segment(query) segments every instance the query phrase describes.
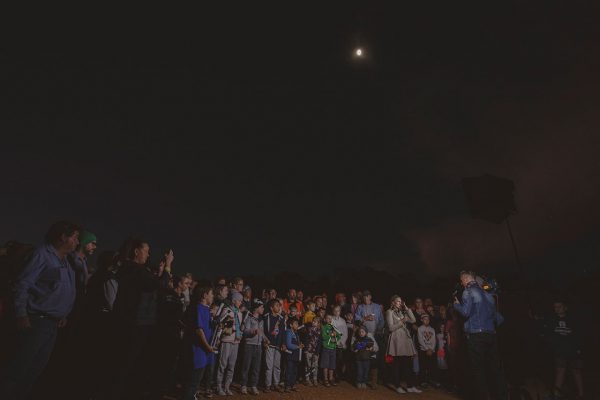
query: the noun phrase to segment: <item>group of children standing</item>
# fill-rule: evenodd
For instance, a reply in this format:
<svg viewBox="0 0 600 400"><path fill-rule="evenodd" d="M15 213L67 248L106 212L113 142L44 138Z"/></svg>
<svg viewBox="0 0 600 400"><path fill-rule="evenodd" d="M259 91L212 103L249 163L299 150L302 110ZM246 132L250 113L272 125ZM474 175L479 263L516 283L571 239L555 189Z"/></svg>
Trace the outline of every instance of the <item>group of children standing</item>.
<svg viewBox="0 0 600 400"><path fill-rule="evenodd" d="M212 397L214 385L219 396L233 395L231 388L234 378L241 384L240 394L260 394L258 387L261 376L264 383L263 392L277 391L284 392L297 391L297 383L300 379L306 386L316 386L320 383L325 387L336 386L341 378L354 381L358 389L366 389L371 369L376 369L382 360L380 334L383 323L381 306L369 302L369 315L358 316L359 308L351 304L345 305L335 304L328 312L313 300L301 302L294 298L282 300L277 298L249 300L236 290L229 292L222 287L215 289L206 287L197 289L194 296L197 307L191 307L188 316L188 345L192 346L193 362L192 374L184 394L184 400L196 399L202 386L205 397ZM437 342L444 339L431 328L428 314L422 317L422 324L416 332L421 368L433 377L437 359L443 346Z"/></svg>

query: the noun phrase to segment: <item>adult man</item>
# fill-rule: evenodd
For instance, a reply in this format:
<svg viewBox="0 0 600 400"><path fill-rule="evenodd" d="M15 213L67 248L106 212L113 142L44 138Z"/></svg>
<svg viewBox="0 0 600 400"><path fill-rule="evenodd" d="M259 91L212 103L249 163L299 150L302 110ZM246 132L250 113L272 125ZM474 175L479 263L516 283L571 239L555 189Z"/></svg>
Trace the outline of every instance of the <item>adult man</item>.
<svg viewBox="0 0 600 400"><path fill-rule="evenodd" d="M69 261L75 269L76 299L71 314L68 316L71 322L67 328L69 340L74 338L75 332L81 325L86 294L88 281L90 276L88 266L88 257L92 255L97 248L97 237L92 233L84 230L79 233L79 245L76 251L68 255Z"/></svg>
<svg viewBox="0 0 600 400"><path fill-rule="evenodd" d="M284 312L289 315L289 312L290 306L295 305L298 315L300 315L304 314L304 306L302 302L297 300L296 294L296 290L294 288L290 288L287 294L287 298L283 300L283 304L282 304Z"/></svg>
<svg viewBox="0 0 600 400"><path fill-rule="evenodd" d="M85 288L89 279L88 262L88 257L94 254L97 247L97 238L95 234L87 231L82 231L79 236L79 245L76 251L71 256L73 263L78 266L76 275L77 289L77 294L85 294Z"/></svg>
<svg viewBox="0 0 600 400"><path fill-rule="evenodd" d="M475 378L475 389L478 393L477 398L487 398L488 387L495 387L496 395L491 398L502 399L507 399L506 386L499 357L496 334L496 327L503 322L502 316L497 312L493 296L482 289L475 279L475 274L470 271L461 271L460 276L461 283L465 289L462 296L462 302L455 298L454 308L465 317L464 330L467 336L467 345ZM492 384L487 383L486 371L489 367L490 377L496 381Z"/></svg>
<svg viewBox="0 0 600 400"><path fill-rule="evenodd" d="M378 374L384 370L384 358L382 352L386 348L383 330L384 328L384 319L381 305L372 302L372 293L368 290L363 291L363 292L363 304L359 305L355 316L355 320L360 321L370 334L375 338L379 350L376 359L376 363L372 363L370 373L370 386L374 389L377 385Z"/></svg>
<svg viewBox="0 0 600 400"><path fill-rule="evenodd" d="M0 390L1 398L8 400L28 398L34 383L46 366L55 343L58 329L66 326L66 318L72 310L76 294L75 271L67 256L78 248L80 228L69 221L60 221L51 226L45 237L45 244L35 250L17 280L14 301L19 339L14 357L8 365Z"/></svg>

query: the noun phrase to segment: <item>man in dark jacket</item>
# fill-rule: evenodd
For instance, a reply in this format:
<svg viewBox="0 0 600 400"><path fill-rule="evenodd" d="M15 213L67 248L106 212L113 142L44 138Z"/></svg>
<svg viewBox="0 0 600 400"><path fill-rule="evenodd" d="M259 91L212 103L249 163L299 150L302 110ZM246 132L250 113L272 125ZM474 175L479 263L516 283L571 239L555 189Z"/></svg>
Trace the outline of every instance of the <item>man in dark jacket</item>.
<svg viewBox="0 0 600 400"><path fill-rule="evenodd" d="M131 239L122 247L121 256L125 258L117 274L117 278L119 286L113 309L117 330L121 332L122 341L119 348L117 373L110 386L108 398L118 400L122 398L126 383L132 393L139 393L146 389L151 392L159 382L150 375L157 370L150 362L141 362L145 349L150 347L154 338L157 321L158 293L163 284L161 278L164 270L160 267L154 272L147 264L149 253L149 244L143 240ZM147 382L135 382L134 376L144 377ZM145 383L150 384L146 388Z"/></svg>

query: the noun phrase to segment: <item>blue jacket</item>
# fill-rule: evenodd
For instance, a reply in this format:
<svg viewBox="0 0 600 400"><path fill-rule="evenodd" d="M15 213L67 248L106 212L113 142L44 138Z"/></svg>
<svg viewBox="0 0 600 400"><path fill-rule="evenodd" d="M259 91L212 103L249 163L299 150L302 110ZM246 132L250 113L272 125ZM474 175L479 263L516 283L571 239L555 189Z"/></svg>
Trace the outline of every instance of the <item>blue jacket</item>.
<svg viewBox="0 0 600 400"><path fill-rule="evenodd" d="M285 343L287 350L291 352L289 356L291 360L299 362L301 359L300 347L299 346L301 342L300 341L298 333L293 331L290 327L290 329L286 330L286 341Z"/></svg>
<svg viewBox="0 0 600 400"><path fill-rule="evenodd" d="M29 314L39 314L57 318L66 318L71 311L76 297L75 267L69 263L68 257L60 259L53 245L44 245L37 248L17 279L15 290L14 303L17 317L23 317Z"/></svg>
<svg viewBox="0 0 600 400"><path fill-rule="evenodd" d="M466 318L464 325L464 329L465 333L469 334L486 332L491 333L496 332L496 327L502 323L504 319L496 310L495 302L493 296L485 291L474 281L468 284L463 293L461 303L454 304L454 308Z"/></svg>
<svg viewBox="0 0 600 400"><path fill-rule="evenodd" d="M374 313L374 321L363 321L364 324L368 332L374 335L378 334L383 332L384 326L384 317L379 304L375 303L371 303L370 305L362 304L359 305L356 312L355 317L356 321L361 321L367 316Z"/></svg>

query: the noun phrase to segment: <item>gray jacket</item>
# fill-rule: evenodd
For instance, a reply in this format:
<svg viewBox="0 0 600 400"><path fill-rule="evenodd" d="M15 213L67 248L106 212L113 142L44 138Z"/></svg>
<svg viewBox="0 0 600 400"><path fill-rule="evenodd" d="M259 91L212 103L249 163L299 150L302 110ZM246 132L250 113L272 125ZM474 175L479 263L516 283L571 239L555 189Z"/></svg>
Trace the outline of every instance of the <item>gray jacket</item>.
<svg viewBox="0 0 600 400"><path fill-rule="evenodd" d="M258 319L253 316L255 315L249 314L244 321L244 343L252 345L261 345L264 339L264 332L263 327L264 323L262 319ZM254 334L255 330L259 332L255 336Z"/></svg>

